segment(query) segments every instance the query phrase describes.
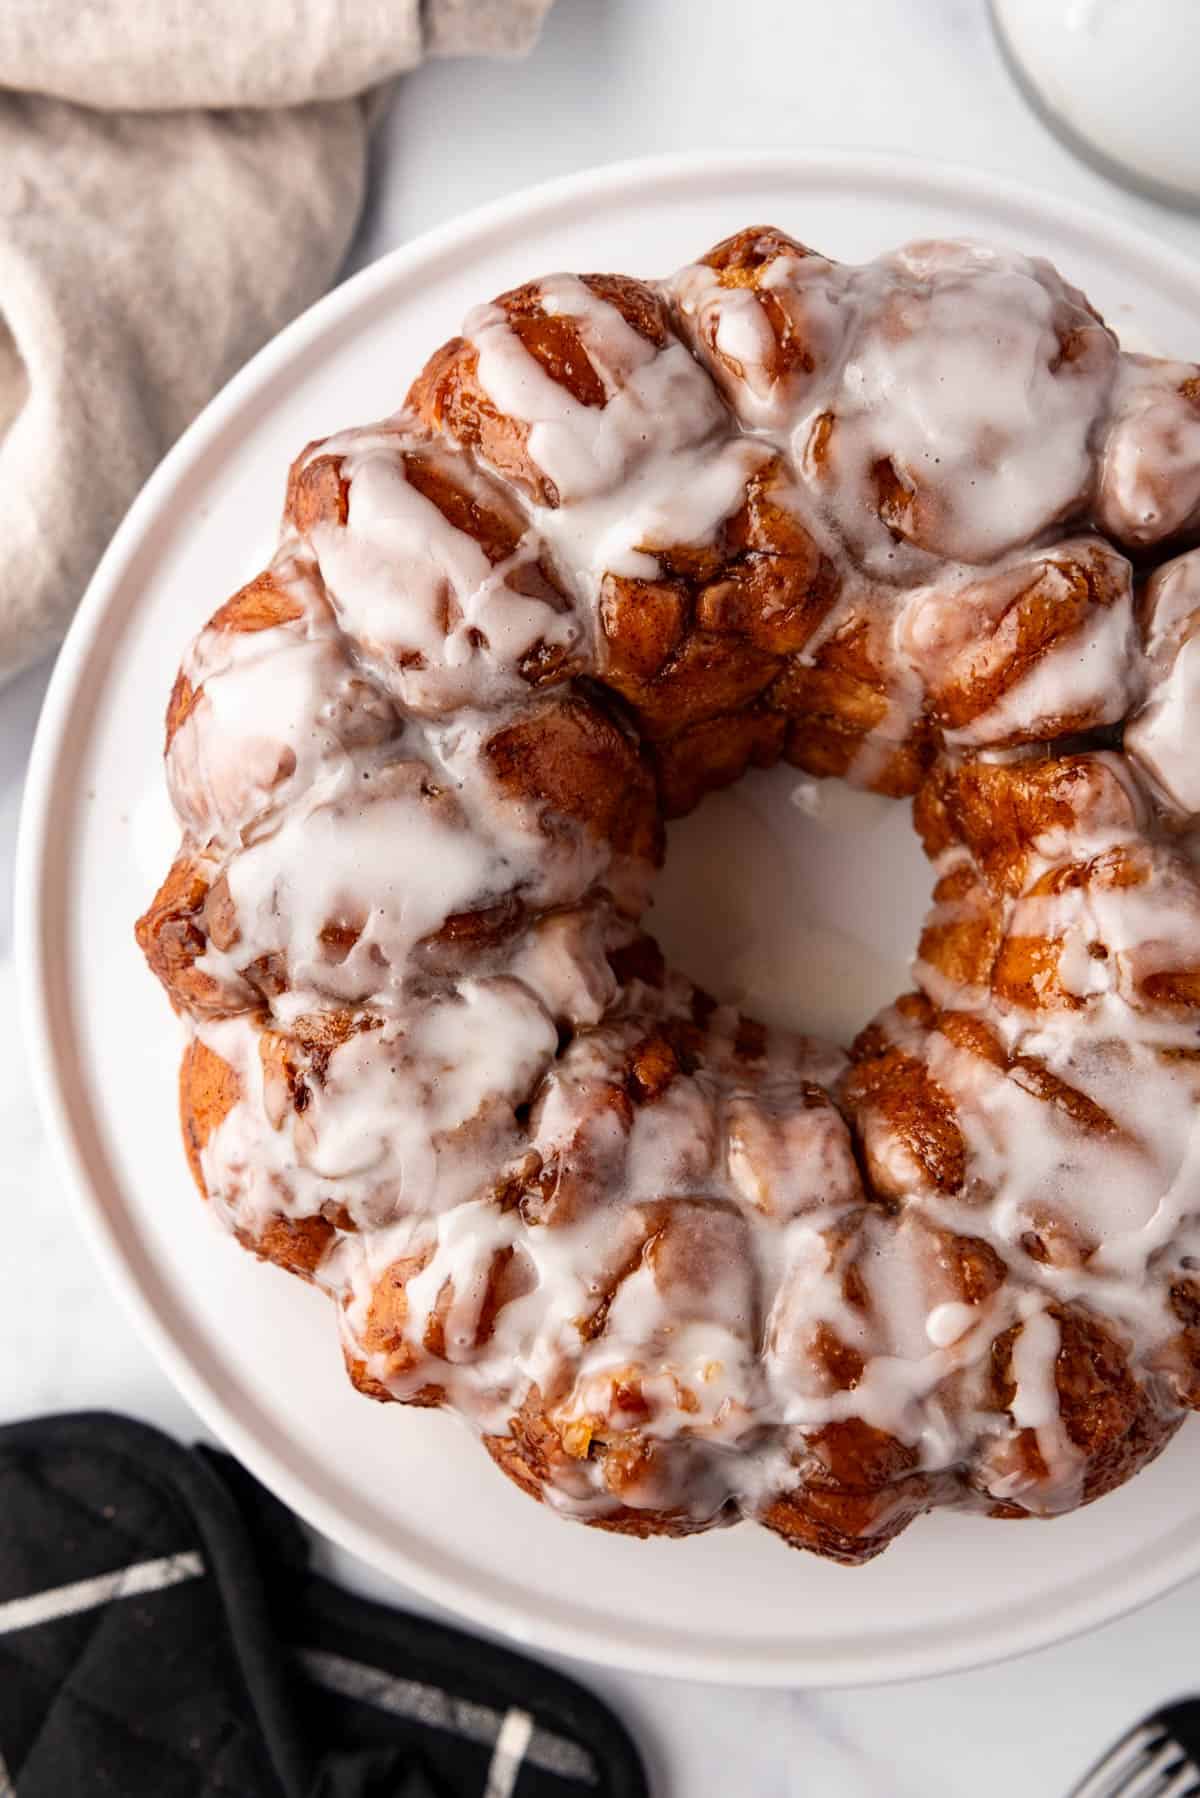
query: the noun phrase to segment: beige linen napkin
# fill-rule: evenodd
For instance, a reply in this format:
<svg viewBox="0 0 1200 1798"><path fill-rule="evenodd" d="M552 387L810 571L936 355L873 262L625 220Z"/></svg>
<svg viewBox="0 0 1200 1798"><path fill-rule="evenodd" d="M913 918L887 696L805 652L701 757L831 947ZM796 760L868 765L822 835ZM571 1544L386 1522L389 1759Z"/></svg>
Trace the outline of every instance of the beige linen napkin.
<svg viewBox="0 0 1200 1798"><path fill-rule="evenodd" d="M331 284L346 253L364 194L368 91L429 55L520 53L532 45L549 0L153 0L5 0L0 9L0 515L0 680L56 643L108 539L141 483L186 423L252 352Z"/></svg>

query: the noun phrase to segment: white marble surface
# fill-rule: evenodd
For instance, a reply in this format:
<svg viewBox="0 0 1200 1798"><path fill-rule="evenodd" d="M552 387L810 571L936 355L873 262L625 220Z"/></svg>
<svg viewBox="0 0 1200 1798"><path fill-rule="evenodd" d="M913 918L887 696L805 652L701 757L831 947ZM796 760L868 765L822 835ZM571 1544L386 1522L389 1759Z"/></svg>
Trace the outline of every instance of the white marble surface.
<svg viewBox="0 0 1200 1798"><path fill-rule="evenodd" d="M665 150L842 145L896 150L984 166L1135 221L1200 257L1200 220L1163 211L1112 186L1070 157L1027 111L998 57L980 0L559 0L536 55L522 66L433 65L403 82L377 142L372 200L354 253L355 266L474 203L594 163ZM926 1683L869 1691L799 1695L686 1685L587 1670L583 1674L618 1706L643 1745L656 1798L810 1798L962 1798L1056 1798L1109 1738L1149 1707L1200 1684L1200 1585L1191 1585L1101 1632L1014 1663ZM0 1197L5 1223L0 1263L0 1420L52 1409L107 1405L140 1415L188 1438L199 1429L99 1280L63 1200L33 1107L19 1042L12 1023L0 1039ZM0 693L0 1008L14 1015L10 865L24 768L48 669L38 669ZM379 1588L364 1571L335 1556L340 1575Z"/></svg>

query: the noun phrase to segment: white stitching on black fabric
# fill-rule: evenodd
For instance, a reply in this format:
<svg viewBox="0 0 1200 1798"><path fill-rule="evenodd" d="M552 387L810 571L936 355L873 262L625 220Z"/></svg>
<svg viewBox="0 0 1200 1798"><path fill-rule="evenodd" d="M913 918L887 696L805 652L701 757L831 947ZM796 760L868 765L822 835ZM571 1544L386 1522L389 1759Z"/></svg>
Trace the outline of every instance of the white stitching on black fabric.
<svg viewBox="0 0 1200 1798"><path fill-rule="evenodd" d="M387 1673L380 1668L320 1649L299 1649L294 1654L301 1671L316 1684L374 1708L490 1746L496 1746L509 1717L528 1715L517 1710L504 1714L488 1706L461 1699L437 1687ZM532 1726L523 1759L540 1770L594 1787L598 1783L595 1765L587 1751L574 1741L536 1725Z"/></svg>
<svg viewBox="0 0 1200 1798"><path fill-rule="evenodd" d="M533 1720L527 1711L514 1707L507 1712L498 1735L489 1769L483 1798L511 1798L533 1735Z"/></svg>
<svg viewBox="0 0 1200 1798"><path fill-rule="evenodd" d="M90 1610L117 1600L160 1590L204 1574L202 1557L194 1550L136 1563L114 1572L74 1582L0 1604L0 1636Z"/></svg>

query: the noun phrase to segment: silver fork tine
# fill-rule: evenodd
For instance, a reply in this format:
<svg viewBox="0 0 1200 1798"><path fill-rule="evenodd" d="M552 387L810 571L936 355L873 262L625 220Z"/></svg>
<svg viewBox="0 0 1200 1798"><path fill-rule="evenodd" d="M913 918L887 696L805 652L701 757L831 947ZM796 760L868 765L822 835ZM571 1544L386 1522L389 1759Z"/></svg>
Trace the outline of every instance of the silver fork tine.
<svg viewBox="0 0 1200 1798"><path fill-rule="evenodd" d="M1193 1771L1189 1758L1181 1747L1172 1738L1167 1738L1161 1746L1149 1756L1127 1782L1118 1788L1121 1798L1165 1798L1165 1794L1181 1775L1186 1775Z"/></svg>
<svg viewBox="0 0 1200 1798"><path fill-rule="evenodd" d="M1161 1798L1200 1798L1200 1775L1190 1760L1162 1791Z"/></svg>
<svg viewBox="0 0 1200 1798"><path fill-rule="evenodd" d="M1124 1798L1128 1780L1138 1772L1149 1755L1161 1748L1168 1739L1160 1726L1142 1722L1133 1727L1109 1749L1072 1790L1068 1798Z"/></svg>

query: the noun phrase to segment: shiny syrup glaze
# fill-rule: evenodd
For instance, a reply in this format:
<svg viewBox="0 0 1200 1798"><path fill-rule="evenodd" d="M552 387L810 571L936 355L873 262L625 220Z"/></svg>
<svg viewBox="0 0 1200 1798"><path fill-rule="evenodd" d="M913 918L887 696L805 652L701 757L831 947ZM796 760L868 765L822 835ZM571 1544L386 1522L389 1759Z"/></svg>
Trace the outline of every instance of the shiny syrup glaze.
<svg viewBox="0 0 1200 1798"><path fill-rule="evenodd" d="M231 1230L334 1296L351 1376L372 1396L448 1405L470 1421L511 1476L562 1511L613 1527L678 1532L748 1516L837 1559L865 1559L932 1503L1052 1514L1099 1494L1155 1453L1196 1394L1200 899L1188 836L1200 806L1191 699L1200 681L1200 554L1179 554L1200 519L1200 388L1195 368L1130 356L1050 265L968 244L917 244L859 269L828 262L773 231L746 231L661 286L557 275L475 311L391 419L311 446L295 467L277 561L195 640L171 702L167 771L185 842L140 937L189 1027L183 1118L203 1190ZM915 800L937 884L908 995L867 1029L851 1053L755 1026L666 971L641 929L661 844L657 816L781 754L799 768Z"/></svg>

